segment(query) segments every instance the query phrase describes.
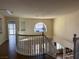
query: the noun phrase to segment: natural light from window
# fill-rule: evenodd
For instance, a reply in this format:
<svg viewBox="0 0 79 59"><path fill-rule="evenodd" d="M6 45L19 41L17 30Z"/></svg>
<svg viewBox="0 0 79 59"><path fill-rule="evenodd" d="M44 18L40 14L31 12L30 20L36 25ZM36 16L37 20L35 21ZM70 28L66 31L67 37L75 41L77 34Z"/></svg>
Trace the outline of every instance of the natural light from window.
<svg viewBox="0 0 79 59"><path fill-rule="evenodd" d="M35 23L34 32L47 32L47 28L45 24L41 22L36 24Z"/></svg>

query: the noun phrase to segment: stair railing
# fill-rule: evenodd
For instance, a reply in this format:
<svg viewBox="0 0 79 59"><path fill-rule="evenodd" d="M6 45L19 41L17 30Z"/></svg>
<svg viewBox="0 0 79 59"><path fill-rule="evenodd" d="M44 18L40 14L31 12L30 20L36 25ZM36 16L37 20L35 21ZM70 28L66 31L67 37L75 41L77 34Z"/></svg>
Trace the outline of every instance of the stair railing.
<svg viewBox="0 0 79 59"><path fill-rule="evenodd" d="M75 33L73 38L74 48L74 55L73 59L79 59L79 36L78 38L76 34Z"/></svg>

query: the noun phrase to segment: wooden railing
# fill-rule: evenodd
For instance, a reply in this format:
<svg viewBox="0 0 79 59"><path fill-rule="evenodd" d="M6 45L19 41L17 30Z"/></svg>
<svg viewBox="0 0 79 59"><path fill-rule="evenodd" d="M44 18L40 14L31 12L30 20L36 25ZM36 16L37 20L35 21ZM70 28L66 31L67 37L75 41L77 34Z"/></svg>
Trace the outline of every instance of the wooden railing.
<svg viewBox="0 0 79 59"><path fill-rule="evenodd" d="M64 58L62 59L79 59L79 36L78 38L76 34L74 34L73 41L74 45L73 43L73 53L72 54L68 54L64 53ZM65 52L65 51L64 50L64 52Z"/></svg>
<svg viewBox="0 0 79 59"><path fill-rule="evenodd" d="M78 38L76 34L75 33L73 38L74 46L74 55L73 59L79 59L79 36Z"/></svg>
<svg viewBox="0 0 79 59"><path fill-rule="evenodd" d="M53 56L54 56L56 50L54 44L53 45L53 40L49 38L45 35L44 34L40 35L30 35L18 34L17 45L17 52L24 55L29 55L30 56L42 54L47 54Z"/></svg>

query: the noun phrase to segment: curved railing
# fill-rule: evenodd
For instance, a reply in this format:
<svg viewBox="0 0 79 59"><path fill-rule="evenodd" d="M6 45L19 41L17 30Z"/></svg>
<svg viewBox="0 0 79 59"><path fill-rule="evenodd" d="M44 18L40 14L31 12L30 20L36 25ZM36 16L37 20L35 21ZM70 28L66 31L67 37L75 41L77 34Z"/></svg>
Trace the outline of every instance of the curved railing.
<svg viewBox="0 0 79 59"><path fill-rule="evenodd" d="M30 56L43 54L47 54L51 56L55 56L56 51L55 53L56 50L55 47L53 43L53 40L49 38L44 35L23 35L19 34L18 36L17 43L17 50L16 50L19 54L26 55Z"/></svg>

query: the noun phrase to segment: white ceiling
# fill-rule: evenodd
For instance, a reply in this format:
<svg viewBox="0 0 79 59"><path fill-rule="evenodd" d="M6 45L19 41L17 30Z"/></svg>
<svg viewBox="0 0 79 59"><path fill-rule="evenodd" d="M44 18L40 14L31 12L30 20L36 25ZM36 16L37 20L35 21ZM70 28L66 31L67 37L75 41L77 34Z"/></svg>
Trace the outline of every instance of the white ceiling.
<svg viewBox="0 0 79 59"><path fill-rule="evenodd" d="M0 9L8 9L6 10L12 11L14 16L25 17L31 17L36 18L34 17L39 18L53 18L55 16L61 15L74 12L78 10L79 8L79 0L0 0Z"/></svg>

